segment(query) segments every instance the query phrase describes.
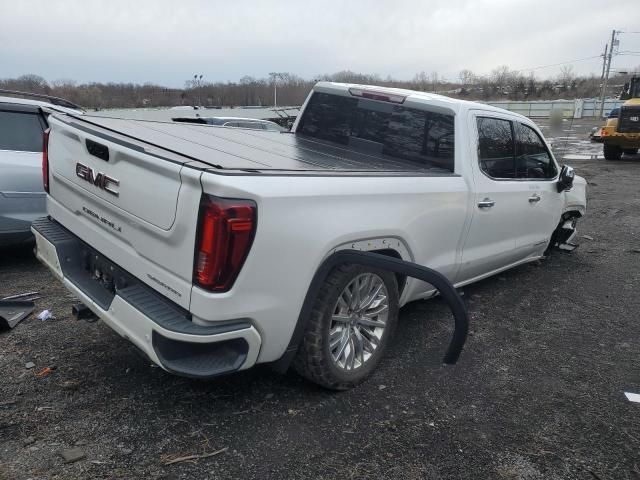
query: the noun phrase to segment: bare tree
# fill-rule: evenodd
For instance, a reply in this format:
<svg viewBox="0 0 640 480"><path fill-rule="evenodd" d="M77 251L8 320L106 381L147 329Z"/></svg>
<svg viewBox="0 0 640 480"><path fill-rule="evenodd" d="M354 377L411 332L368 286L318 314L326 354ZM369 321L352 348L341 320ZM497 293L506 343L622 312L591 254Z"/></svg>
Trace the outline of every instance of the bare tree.
<svg viewBox="0 0 640 480"><path fill-rule="evenodd" d="M492 70L490 78L497 87L504 87L511 76L511 72L508 66L502 65Z"/></svg>
<svg viewBox="0 0 640 480"><path fill-rule="evenodd" d="M564 90L571 88L576 77L573 66L571 65L565 65L560 68L560 73L558 76L558 80L560 84Z"/></svg>
<svg viewBox="0 0 640 480"><path fill-rule="evenodd" d="M475 75L472 71L467 69L464 69L460 71L459 75L460 83L464 86L468 86L474 84L476 80L476 76Z"/></svg>
<svg viewBox="0 0 640 480"><path fill-rule="evenodd" d="M593 76L577 76L571 67L563 68L553 81L536 79L532 74L525 76L505 65L493 69L488 76L477 75L465 68L458 75L460 83L446 81L436 72L428 73L421 71L410 80L402 80L346 70L330 74L317 75L314 79L304 79L288 72L282 72L278 80L278 105L301 105L314 84L318 80L375 85L427 91L447 91L449 95L481 100L504 99L545 99L558 98L559 94L556 81L566 86L561 93L564 98L583 98L597 95L599 79ZM91 108L119 108L149 106L153 107L198 104L200 99L205 106L273 105L273 83L268 77L260 78L245 76L234 82L196 82L191 78L185 82L184 88L170 88L151 83L140 84L128 83L80 83L66 79L55 80L49 83L39 75L29 74L16 78L0 79L0 88L38 93L45 93L66 98L75 103ZM618 83L623 83L629 79L620 77ZM462 84L462 89L455 89Z"/></svg>
<svg viewBox="0 0 640 480"><path fill-rule="evenodd" d="M416 89L421 91L425 91L428 89L429 83L429 78L426 72L422 71L421 72L415 75L413 81Z"/></svg>

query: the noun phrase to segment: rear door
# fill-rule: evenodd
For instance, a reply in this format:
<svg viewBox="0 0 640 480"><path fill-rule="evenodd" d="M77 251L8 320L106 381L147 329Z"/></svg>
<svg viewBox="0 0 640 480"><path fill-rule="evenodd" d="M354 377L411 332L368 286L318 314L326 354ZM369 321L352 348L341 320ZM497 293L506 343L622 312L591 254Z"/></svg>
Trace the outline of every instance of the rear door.
<svg viewBox="0 0 640 480"><path fill-rule="evenodd" d="M0 104L0 232L14 232L24 230L28 231L30 223L36 218L45 215L45 194L43 190L41 169L42 155L42 135L46 125L39 108L32 106L25 106L17 104Z"/></svg>
<svg viewBox="0 0 640 480"><path fill-rule="evenodd" d="M472 220L463 251L459 280L466 281L488 273L513 263L520 259L517 248L517 239L521 226L528 186L516 178L515 153L515 134L512 121L509 117L482 111L472 113L469 118L469 127L471 147L471 159L475 188Z"/></svg>

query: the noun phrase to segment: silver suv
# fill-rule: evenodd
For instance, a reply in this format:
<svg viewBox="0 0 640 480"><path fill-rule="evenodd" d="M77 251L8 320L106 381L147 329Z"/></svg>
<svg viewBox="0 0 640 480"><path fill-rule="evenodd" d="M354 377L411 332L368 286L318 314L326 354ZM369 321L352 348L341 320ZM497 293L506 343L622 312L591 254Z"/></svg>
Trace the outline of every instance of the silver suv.
<svg viewBox="0 0 640 480"><path fill-rule="evenodd" d="M54 97L4 90L0 91L0 111L0 247L33 242L33 237L30 227L33 220L46 215L46 196L43 190L42 173L42 155L43 133L48 126L47 121L49 114L56 111L76 114L80 114L84 111L79 107L65 100ZM16 98L28 96L35 99Z"/></svg>

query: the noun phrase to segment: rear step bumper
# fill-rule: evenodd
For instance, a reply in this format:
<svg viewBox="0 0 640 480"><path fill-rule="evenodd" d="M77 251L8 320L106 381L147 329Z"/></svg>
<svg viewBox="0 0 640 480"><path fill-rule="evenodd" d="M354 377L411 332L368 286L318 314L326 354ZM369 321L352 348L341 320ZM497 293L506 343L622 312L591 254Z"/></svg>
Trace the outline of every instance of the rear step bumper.
<svg viewBox="0 0 640 480"><path fill-rule="evenodd" d="M257 331L248 320L236 320L208 325L193 324L189 313L152 289L85 243L52 219L45 217L35 221L32 226L36 241L37 257L88 307L109 326L119 334L133 343L155 363L167 371L178 375L197 378L208 378L248 368L255 364L260 349L261 339Z"/></svg>

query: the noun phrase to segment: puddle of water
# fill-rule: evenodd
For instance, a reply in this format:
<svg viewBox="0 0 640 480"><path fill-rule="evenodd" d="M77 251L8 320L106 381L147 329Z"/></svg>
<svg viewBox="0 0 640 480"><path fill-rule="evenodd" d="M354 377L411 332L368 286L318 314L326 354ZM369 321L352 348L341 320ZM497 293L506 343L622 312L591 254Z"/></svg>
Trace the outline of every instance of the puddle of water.
<svg viewBox="0 0 640 480"><path fill-rule="evenodd" d="M605 158L601 155L597 154L567 154L562 156L562 158L566 160L594 160L601 159Z"/></svg>

